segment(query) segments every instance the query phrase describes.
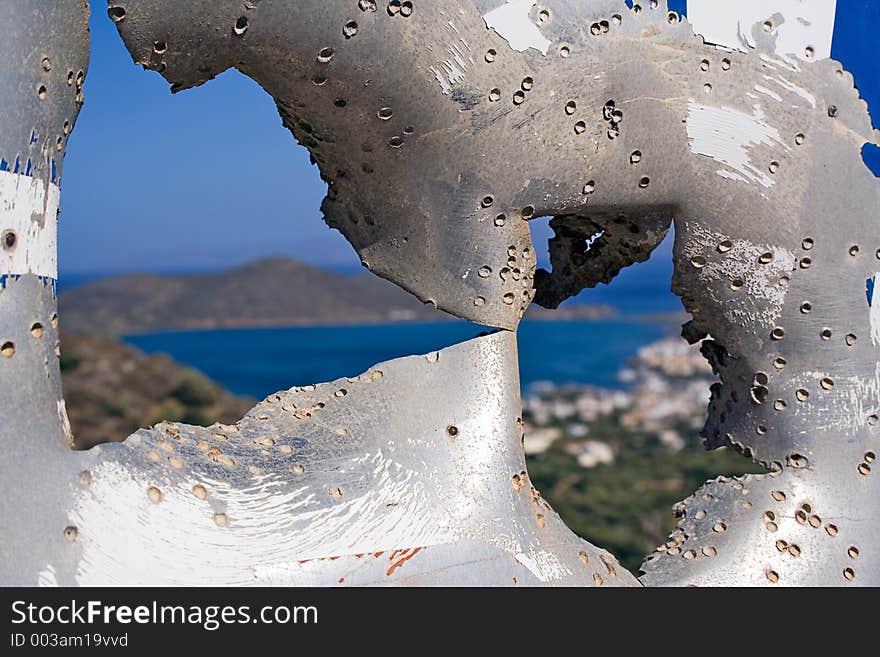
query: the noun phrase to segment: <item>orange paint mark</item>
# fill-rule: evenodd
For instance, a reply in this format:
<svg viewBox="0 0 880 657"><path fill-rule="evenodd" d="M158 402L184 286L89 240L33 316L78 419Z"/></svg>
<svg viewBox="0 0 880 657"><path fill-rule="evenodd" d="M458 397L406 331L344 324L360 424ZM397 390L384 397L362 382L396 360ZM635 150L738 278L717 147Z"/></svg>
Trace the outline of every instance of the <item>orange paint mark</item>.
<svg viewBox="0 0 880 657"><path fill-rule="evenodd" d="M381 551L379 551L372 554L375 558L379 558L385 552Z"/></svg>
<svg viewBox="0 0 880 657"><path fill-rule="evenodd" d="M395 570L403 565L407 561L413 557L423 548L418 547L411 550L395 550L392 554L392 558L399 552L404 556L392 563L386 572L386 576L390 576Z"/></svg>
<svg viewBox="0 0 880 657"><path fill-rule="evenodd" d="M345 579L344 577L340 577L337 582L341 584L344 583Z"/></svg>
<svg viewBox="0 0 880 657"><path fill-rule="evenodd" d="M512 578L513 580L514 585L518 585L518 582L517 577L513 576L515 577Z"/></svg>

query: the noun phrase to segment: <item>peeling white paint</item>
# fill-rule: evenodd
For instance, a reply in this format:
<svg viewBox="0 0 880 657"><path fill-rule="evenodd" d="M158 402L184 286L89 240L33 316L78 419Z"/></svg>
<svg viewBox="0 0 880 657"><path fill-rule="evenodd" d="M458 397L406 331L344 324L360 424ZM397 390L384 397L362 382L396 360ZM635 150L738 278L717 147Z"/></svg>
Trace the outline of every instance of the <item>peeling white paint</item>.
<svg viewBox="0 0 880 657"><path fill-rule="evenodd" d="M697 154L709 157L728 166L741 177L769 188L775 183L768 170L769 162L752 162L751 149L758 145L778 146L791 150L782 140L776 128L767 124L761 111L756 107L751 115L730 107L717 107L704 105L691 100L688 107L687 128L690 150Z"/></svg>
<svg viewBox="0 0 880 657"><path fill-rule="evenodd" d="M467 68L475 63L469 52L470 48L461 38L448 44L447 51L450 57L429 68L435 79L440 84L443 95L450 94L454 86L464 81ZM459 33L453 22L449 20L447 29L457 34ZM463 52L458 43L463 44L468 53Z"/></svg>
<svg viewBox="0 0 880 657"><path fill-rule="evenodd" d="M772 27L766 37L775 38L775 52L781 55L792 54L805 61L830 58L836 9L836 0L741 0L720 2L716 0L689 0L687 10L688 21L694 26L695 32L704 36L706 42L745 51L757 47L752 28L763 31L764 21L771 21ZM814 51L810 58L805 52L808 47Z"/></svg>
<svg viewBox="0 0 880 657"><path fill-rule="evenodd" d="M552 553L545 550L531 548L528 552L521 552L515 555L516 560L520 563L536 577L541 582L548 582L560 579L571 575L571 571Z"/></svg>
<svg viewBox="0 0 880 657"><path fill-rule="evenodd" d="M783 98L773 91L761 85L755 85L754 89L760 93L768 96L774 100L778 102L782 102Z"/></svg>
<svg viewBox="0 0 880 657"><path fill-rule="evenodd" d="M777 84L787 90L799 96L804 99L810 104L811 108L815 109L817 105L816 98L812 94L802 87L793 83L781 76L769 76L765 75L764 79Z"/></svg>
<svg viewBox="0 0 880 657"><path fill-rule="evenodd" d="M537 4L537 0L507 0L507 3L487 13L483 18L488 28L493 30L500 36L506 40L512 49L521 52L533 48L546 55L552 42L543 36L539 28L529 17L530 9Z"/></svg>
<svg viewBox="0 0 880 657"><path fill-rule="evenodd" d="M687 222L687 232L690 238L684 246L683 252L688 261L697 256L705 257L708 263L699 270L699 276L704 282L727 288L734 279L742 281L741 302L735 302L713 294L711 285L706 286L709 296L722 307L724 316L730 323L763 332L776 325L782 313L789 286L779 285L780 277L790 272L795 266L796 258L793 252L778 246L757 244L741 238L734 239L693 222ZM717 254L717 245L728 238L732 243L731 250L719 257L707 257L707 254ZM772 257L769 263L756 266L761 254L770 253Z"/></svg>
<svg viewBox="0 0 880 657"><path fill-rule="evenodd" d="M457 540L449 520L435 505L414 473L380 452L363 457L363 472L372 474L366 493L328 504L326 486L312 483L283 491L275 476L256 476L252 487L237 490L226 481L204 476L195 481L172 483L159 473L140 478L121 464L107 461L92 470L93 484L78 497L70 522L79 528L78 541L83 551L76 578L80 586L99 583L144 584L157 581L182 584L260 584L259 573L275 573L268 567L274 564L397 549L412 545L430 546ZM145 493L152 484L162 490L162 502L154 505ZM192 483L201 483L210 493L207 501L192 495ZM204 564L205 554L198 546L211 546L213 556L207 569ZM213 516L220 510L229 524L220 528ZM191 536L185 547L179 545L180 530ZM176 546L174 559L162 559L170 545ZM109 536L117 536L122 543L106 543ZM139 563L138 572L131 572L130 563Z"/></svg>
<svg viewBox="0 0 880 657"><path fill-rule="evenodd" d="M15 233L15 247L8 248L0 244L0 274L15 275L32 274L57 279L57 213L60 195L59 187L52 183L46 183L40 179L0 170L0 234L5 235L9 230Z"/></svg>

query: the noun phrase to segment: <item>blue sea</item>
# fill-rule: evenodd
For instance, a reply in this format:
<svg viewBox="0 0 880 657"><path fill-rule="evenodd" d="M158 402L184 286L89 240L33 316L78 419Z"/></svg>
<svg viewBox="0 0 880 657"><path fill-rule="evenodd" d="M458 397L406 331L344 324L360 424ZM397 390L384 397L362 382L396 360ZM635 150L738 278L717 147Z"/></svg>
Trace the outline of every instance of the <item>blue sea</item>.
<svg viewBox="0 0 880 657"><path fill-rule="evenodd" d="M179 331L127 336L125 341L147 353L165 352L179 362L194 367L235 393L261 398L292 386L311 384L359 374L378 362L409 355L427 353L479 335L486 328L461 321L332 327L236 329ZM650 320L641 318L586 321L526 321L521 324L519 335L521 378L524 389L537 382L578 383L609 387L622 387L617 373L635 354L639 347L671 333L673 326Z"/></svg>

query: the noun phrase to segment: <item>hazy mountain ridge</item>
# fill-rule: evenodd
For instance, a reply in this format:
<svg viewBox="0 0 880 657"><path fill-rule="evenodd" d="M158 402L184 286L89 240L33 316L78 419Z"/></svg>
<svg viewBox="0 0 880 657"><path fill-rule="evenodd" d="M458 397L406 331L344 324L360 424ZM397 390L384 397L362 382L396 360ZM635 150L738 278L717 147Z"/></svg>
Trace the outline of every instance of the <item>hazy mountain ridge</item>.
<svg viewBox="0 0 880 657"><path fill-rule="evenodd" d="M417 298L391 283L369 273L345 275L318 268L287 258L272 258L251 263L227 271L184 275L128 274L97 279L63 291L60 296L60 319L66 330L85 335L115 335L178 329L193 329L364 324L398 321L441 321L452 317L421 303ZM591 319L613 315L615 310L606 306L570 306L552 312L534 307L528 314L532 319Z"/></svg>
<svg viewBox="0 0 880 657"><path fill-rule="evenodd" d="M66 329L83 334L120 334L170 329L348 324L421 319L442 319L448 316L426 306L393 284L368 274L342 275L284 258L274 258L255 262L224 272L180 275L129 274L98 279L62 292L60 298L62 323Z"/></svg>

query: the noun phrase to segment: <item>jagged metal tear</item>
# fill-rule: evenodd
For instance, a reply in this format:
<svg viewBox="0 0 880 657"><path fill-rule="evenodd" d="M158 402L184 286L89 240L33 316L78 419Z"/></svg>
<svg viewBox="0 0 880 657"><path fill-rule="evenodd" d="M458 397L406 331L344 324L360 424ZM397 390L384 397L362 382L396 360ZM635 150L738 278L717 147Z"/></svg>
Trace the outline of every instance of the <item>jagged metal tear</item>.
<svg viewBox="0 0 880 657"><path fill-rule="evenodd" d="M850 76L830 59L809 63L772 53L773 37L755 26L756 52L729 52L708 46L662 1L628 9L618 0L533 2L530 19L551 46L516 50L483 19L501 0L399 3L342 1L174 3L113 0L109 10L136 62L161 72L176 91L203 83L232 65L253 78L276 99L284 122L310 151L329 187L324 216L357 248L366 266L440 308L483 324L514 330L531 297L535 263L526 221L551 214L565 231L554 244L554 270L539 277L541 299L552 305L647 255L672 220L676 229L674 288L693 317L686 334L702 346L723 381L714 390L706 431L709 446L729 445L770 466L773 475L710 483L681 505L682 524L644 567L646 584L876 584L880 579L874 462L880 409L879 318L865 287L880 266L876 219L880 188L858 153L876 135ZM609 559L575 539L530 489L512 423L518 415L515 337L504 332L440 352L439 363L408 359L378 366L384 376L339 399L337 386L281 394L248 414L236 437L212 430L165 426L82 456L63 452L56 367L24 349L2 364L3 406L16 419L1 429L9 458L2 467L28 505L3 504L2 521L16 539L6 545L4 581L140 581L372 583L417 575L416 583L636 583ZM13 311L2 316L3 331L27 343L27 311L39 296L24 279L0 295ZM594 251L582 249L582 238L610 220L632 228L632 239L612 229ZM360 512L392 519L391 544L356 523ZM408 470L414 472L408 500L393 492ZM290 548L263 561L256 553L270 542ZM36 439L23 443L17 435L37 415ZM412 398L420 376L431 382L429 398ZM81 459L92 459L79 484L71 477ZM419 513L427 499L433 502L430 524Z"/></svg>

